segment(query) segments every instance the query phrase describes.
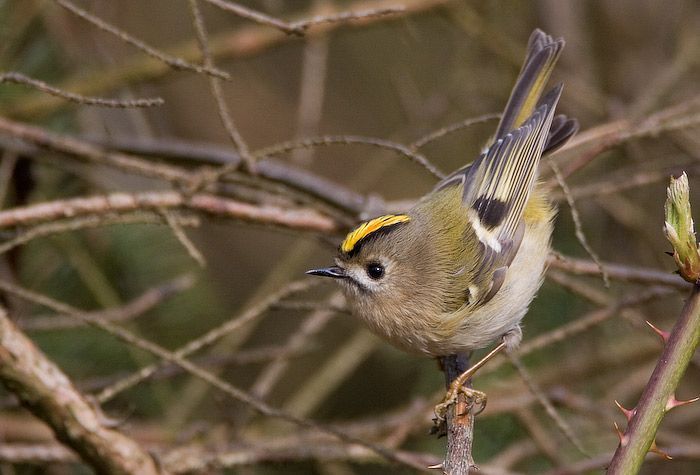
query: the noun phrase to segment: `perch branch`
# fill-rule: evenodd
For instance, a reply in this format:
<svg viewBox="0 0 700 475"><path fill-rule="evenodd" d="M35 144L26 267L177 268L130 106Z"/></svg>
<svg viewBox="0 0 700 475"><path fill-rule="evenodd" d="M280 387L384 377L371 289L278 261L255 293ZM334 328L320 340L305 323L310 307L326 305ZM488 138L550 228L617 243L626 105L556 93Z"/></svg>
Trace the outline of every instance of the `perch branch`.
<svg viewBox="0 0 700 475"><path fill-rule="evenodd" d="M473 437L475 413L471 410L464 394L460 393L454 408L450 408L447 412L446 424L447 438L447 447L443 463L433 468L441 468L445 475L468 475L471 469L476 467L472 454ZM445 376L446 386L449 388L453 380L469 368L469 356L465 354L457 354L442 358L441 362ZM471 388L471 379L464 385Z"/></svg>

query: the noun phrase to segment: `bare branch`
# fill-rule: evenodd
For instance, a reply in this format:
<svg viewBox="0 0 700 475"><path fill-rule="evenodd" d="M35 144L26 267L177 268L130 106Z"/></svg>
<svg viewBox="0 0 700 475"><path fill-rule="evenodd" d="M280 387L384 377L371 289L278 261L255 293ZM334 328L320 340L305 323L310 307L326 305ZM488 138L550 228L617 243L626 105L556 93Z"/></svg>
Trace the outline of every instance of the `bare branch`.
<svg viewBox="0 0 700 475"><path fill-rule="evenodd" d="M473 125L491 120L500 119L501 115L500 113L493 113L466 119L456 123L438 129L416 140L409 145L411 149L416 150L421 148L452 133L472 126Z"/></svg>
<svg viewBox="0 0 700 475"><path fill-rule="evenodd" d="M146 475L160 473L153 459L139 444L113 429L107 428L102 417L74 387L66 376L28 339L14 325L8 318L4 309L0 307L0 381L20 399L25 407L51 427L57 438L72 448L98 472Z"/></svg>
<svg viewBox="0 0 700 475"><path fill-rule="evenodd" d="M163 224L163 218L160 213L150 212L139 212L130 214L116 215L110 213L85 216L74 218L55 220L45 223L36 225L24 230L11 239L0 243L0 255L10 250L27 243L35 239L61 233L76 231L82 229L121 224ZM172 218L181 226L188 226L195 227L200 225L199 219L191 216L179 216Z"/></svg>
<svg viewBox="0 0 700 475"><path fill-rule="evenodd" d="M231 12L242 18L248 19L260 24L273 27L278 29L285 33L289 34L298 35L303 33L303 28L294 26L289 23L261 12L244 6L229 0L203 0L223 10Z"/></svg>
<svg viewBox="0 0 700 475"><path fill-rule="evenodd" d="M669 286L681 290L689 290L692 286L669 272L648 268L608 262L603 263L607 271L610 278L634 283ZM600 267L594 262L587 260L568 256L552 255L548 260L548 266L567 272L580 275L600 275Z"/></svg>
<svg viewBox="0 0 700 475"><path fill-rule="evenodd" d="M37 444L21 443L0 443L0 462L4 463L19 464L31 464L42 465L60 463L75 463L80 461L74 452L61 445L54 443Z"/></svg>
<svg viewBox="0 0 700 475"><path fill-rule="evenodd" d="M187 274L147 290L139 296L120 307L90 313L91 318L114 322L124 322L142 315L171 297L191 288L194 283L194 279L192 275ZM84 326L84 323L68 315L53 315L49 316L38 316L30 318L25 318L20 321L20 329L27 331L47 331L62 330Z"/></svg>
<svg viewBox="0 0 700 475"><path fill-rule="evenodd" d="M254 170L254 160L250 153L247 143L244 141L235 124L224 98L221 83L217 78L210 77L209 81L211 93L215 100L219 117L231 141L240 155L244 160L249 170ZM205 66L210 68L214 68L214 61L210 50L208 37L205 24L198 4L198 0L188 0L198 41L199 47L203 57ZM239 7L237 4L220 2L226 5L240 8L242 12L251 15L259 21L263 19L270 21L275 21L275 19L260 14L244 7ZM216 181L221 176L229 171L231 165L227 164L218 169L215 175L210 177L210 181ZM221 0L206 0L213 3Z"/></svg>
<svg viewBox="0 0 700 475"><path fill-rule="evenodd" d="M161 213L176 238L181 244L187 252L190 257L194 260L202 267L206 267L206 261L203 254L189 238L180 224L175 213L167 210L161 210Z"/></svg>
<svg viewBox="0 0 700 475"><path fill-rule="evenodd" d="M396 15L405 12L406 8L401 5L392 6L365 10L341 12L325 15L316 15L310 18L292 22L290 25L293 30L303 32L311 27L326 24L342 24L350 22L360 22L383 18L392 15Z"/></svg>
<svg viewBox="0 0 700 475"><path fill-rule="evenodd" d="M571 427L562 417L557 411L552 403L538 384L531 376L521 359L515 354L511 353L507 355L511 363L516 369L530 391L536 398L549 416L555 423L558 428L576 449L585 456L588 455L580 440Z"/></svg>
<svg viewBox="0 0 700 475"><path fill-rule="evenodd" d="M124 193L113 193L108 195L62 200L15 208L0 212L0 228L30 225L63 218L85 216L96 214L134 212L142 210L158 211L165 209L187 208L215 216L237 219L262 224L272 224L295 229L327 233L334 233L338 228L333 220L314 211L306 209L284 209L272 206L257 206L212 195L201 193L188 197L179 192L169 191L153 191L132 194Z"/></svg>
<svg viewBox="0 0 700 475"><path fill-rule="evenodd" d="M297 141L285 142L259 150L254 153L254 157L270 157L298 149L341 144L343 145L358 144L371 146L393 151L403 156L420 165L438 179L444 178L445 175L423 155L404 145L387 140L376 138L347 135L334 136L330 135L304 139Z"/></svg>
<svg viewBox="0 0 700 475"><path fill-rule="evenodd" d="M563 176L556 164L551 160L547 161L554 173L557 181L562 190L567 201L575 228L575 234L580 244L597 265L602 276L605 286L609 288L610 284L608 274L599 257L587 241L576 205L573 197L570 192L569 188L565 181Z"/></svg>
<svg viewBox="0 0 700 475"><path fill-rule="evenodd" d="M126 154L109 152L98 146L64 135L55 134L39 127L12 121L0 116L0 131L15 138L28 141L40 147L79 157L94 162L101 163L144 176L156 178L175 183L189 184L192 180L192 174L178 167L150 162Z"/></svg>
<svg viewBox="0 0 700 475"><path fill-rule="evenodd" d="M16 72L9 72L0 74L0 83L15 83L29 86L69 101L84 105L94 105L115 108L144 108L158 106L164 104L164 100L159 98L128 100L119 100L85 96L60 89L52 86L42 81L31 78L23 74Z"/></svg>
<svg viewBox="0 0 700 475"><path fill-rule="evenodd" d="M269 158L257 158L255 170L256 177L278 182L297 190L302 191L354 216L360 214L365 211L367 198L342 185L306 171ZM197 164L212 164L216 165L229 164L231 168L243 171L238 165L241 159L239 155L227 148L215 144L193 143L171 138L165 140L121 137L108 139L104 146L140 155L162 157Z"/></svg>

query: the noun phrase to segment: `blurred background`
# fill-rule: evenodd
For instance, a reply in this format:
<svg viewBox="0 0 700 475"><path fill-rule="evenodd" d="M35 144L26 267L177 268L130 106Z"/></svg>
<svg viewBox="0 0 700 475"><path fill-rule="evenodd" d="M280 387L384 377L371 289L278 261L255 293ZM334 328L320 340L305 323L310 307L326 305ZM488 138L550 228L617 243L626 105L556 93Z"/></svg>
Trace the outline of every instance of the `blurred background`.
<svg viewBox="0 0 700 475"><path fill-rule="evenodd" d="M572 143L552 158L565 177L590 254L581 243L569 203L546 162L541 172L559 206L552 263L547 280L524 321L523 362L587 452L581 454L547 414L506 359L491 363L475 380L475 386L489 394L489 405L476 421L474 458L486 473L593 473L606 463L619 442L612 423L627 424L614 404L635 405L663 347L644 320L669 331L689 290L671 274L675 267L661 229L667 177L687 170L696 209L700 209L700 141L700 4L694 1L455 1L249 0L234 3L288 21L404 5L404 11L311 25L304 36L290 34L199 1L215 66L231 76L218 84L238 132L253 156L269 167L259 174L234 166L214 193L248 203L314 211L335 220L337 232L287 229L177 209L168 214L102 215L97 221L32 232L34 224L3 227L0 275L3 281L119 322L138 335L173 350L251 310L292 281L308 282L304 270L328 264L346 230L363 218L404 207L431 189L438 179L407 156L419 153L445 173L473 160L498 123L486 115L501 112L519 70L530 32L537 27L568 42L552 78L565 84L559 111L579 119L582 129ZM0 1L0 67L78 94L127 100L161 97L160 107L111 109L72 103L23 84L0 83L1 118L191 172L237 159L236 149L222 123L207 75L171 68L52 1ZM310 290L286 294L191 358L223 379L290 414L333 425L366 440L429 459L443 456L445 440L427 434L444 382L435 360L403 354L370 334L347 313L331 283L318 283ZM198 379L168 367L135 386L99 399L122 430L171 462L187 454L238 454L243 462L210 463L208 473L274 474L279 473L349 474L414 473L414 469L388 464L368 451L352 452L345 445L305 427L259 415ZM174 184L31 140L4 126L0 128L0 200L3 209L107 193L178 189ZM14 321L88 394L95 395L157 359L99 330L69 323L63 312L20 296L3 284L2 298ZM187 1L90 0L73 3L160 51L199 64L202 58ZM671 411L662 423L657 443L675 458L650 457L641 473L700 473L700 404ZM20 408L8 391L0 388L0 443L51 443L47 427ZM0 458L0 474L89 473L89 468L67 458L48 462ZM700 359L696 354L677 393L680 400L700 394ZM327 186L325 193L313 193L287 178L297 170ZM412 153L391 150L369 138L402 145ZM596 254L611 277L607 288L594 259ZM443 129L481 116L473 125Z"/></svg>

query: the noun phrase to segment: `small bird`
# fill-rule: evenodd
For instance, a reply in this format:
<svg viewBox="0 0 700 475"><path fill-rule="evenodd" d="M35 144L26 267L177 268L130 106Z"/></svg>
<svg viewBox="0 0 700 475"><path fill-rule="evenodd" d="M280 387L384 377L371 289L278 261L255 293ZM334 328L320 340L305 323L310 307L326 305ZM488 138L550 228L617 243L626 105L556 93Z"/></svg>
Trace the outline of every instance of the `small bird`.
<svg viewBox="0 0 700 475"><path fill-rule="evenodd" d="M462 386L489 357L504 349L512 350L519 345L522 335L520 323L542 283L556 211L537 182L538 165L542 156L562 146L578 129L577 121L554 113L563 88L560 83L542 96L546 84L564 45L564 39L554 39L540 30L535 30L530 37L525 60L493 138L474 161L448 176L406 213L381 216L363 223L349 233L341 244L334 266L311 270L307 274L334 278L340 283L353 313L375 333L405 351L439 357L481 349L501 338L500 346L453 381L442 404L436 407L437 418L441 421L447 408L461 391L485 405L485 394Z"/></svg>

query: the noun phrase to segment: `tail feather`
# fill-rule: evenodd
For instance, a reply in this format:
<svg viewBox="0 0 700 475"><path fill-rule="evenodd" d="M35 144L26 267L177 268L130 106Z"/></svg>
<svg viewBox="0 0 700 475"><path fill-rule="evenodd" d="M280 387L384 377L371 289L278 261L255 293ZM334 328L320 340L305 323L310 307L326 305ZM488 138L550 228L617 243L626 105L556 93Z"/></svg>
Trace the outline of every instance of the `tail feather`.
<svg viewBox="0 0 700 475"><path fill-rule="evenodd" d="M520 126L531 116L538 104L542 93L565 43L562 38L555 39L537 28L531 35L528 44L527 54L519 75L503 114L493 141L500 139L514 129Z"/></svg>
<svg viewBox="0 0 700 475"><path fill-rule="evenodd" d="M562 146L578 131L579 125L577 120L566 116L562 114L555 117L550 128L549 134L543 152L543 156L553 152Z"/></svg>

